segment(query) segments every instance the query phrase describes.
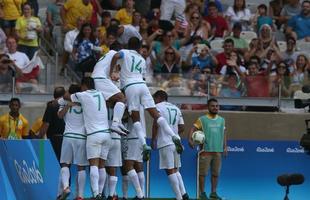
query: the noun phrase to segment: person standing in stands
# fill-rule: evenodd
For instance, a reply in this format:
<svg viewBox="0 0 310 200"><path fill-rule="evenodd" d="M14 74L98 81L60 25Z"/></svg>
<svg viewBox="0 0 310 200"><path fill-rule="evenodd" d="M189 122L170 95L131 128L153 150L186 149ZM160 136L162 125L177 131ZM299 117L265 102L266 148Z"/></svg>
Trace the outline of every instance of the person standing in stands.
<svg viewBox="0 0 310 200"><path fill-rule="evenodd" d="M4 115L0 116L0 139L14 139L12 140L21 139L25 139L30 138L28 132L29 127L28 120L19 112L21 105L21 101L17 98L11 98L9 105L10 111Z"/></svg>
<svg viewBox="0 0 310 200"><path fill-rule="evenodd" d="M43 138L46 134L46 137L50 140L58 161L60 160L61 148L63 138L63 134L65 126L63 119L60 119L57 114L59 109L59 104L58 106L57 100L62 97L65 93L65 91L64 87L56 87L54 90L54 100L48 102L47 105L43 118L43 123L40 130L39 135L40 138Z"/></svg>

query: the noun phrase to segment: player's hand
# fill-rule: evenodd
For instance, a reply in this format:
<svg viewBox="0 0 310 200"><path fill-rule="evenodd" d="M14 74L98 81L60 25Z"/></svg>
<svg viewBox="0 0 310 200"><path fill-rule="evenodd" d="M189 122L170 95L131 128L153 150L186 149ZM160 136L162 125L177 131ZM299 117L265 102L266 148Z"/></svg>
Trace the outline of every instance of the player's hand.
<svg viewBox="0 0 310 200"><path fill-rule="evenodd" d="M157 147L156 146L156 140L152 140L151 143L151 147L154 151Z"/></svg>
<svg viewBox="0 0 310 200"><path fill-rule="evenodd" d="M194 146L194 142L191 140L189 140L189 146L193 149L195 145Z"/></svg>
<svg viewBox="0 0 310 200"><path fill-rule="evenodd" d="M228 154L227 147L224 148L223 156L226 158Z"/></svg>

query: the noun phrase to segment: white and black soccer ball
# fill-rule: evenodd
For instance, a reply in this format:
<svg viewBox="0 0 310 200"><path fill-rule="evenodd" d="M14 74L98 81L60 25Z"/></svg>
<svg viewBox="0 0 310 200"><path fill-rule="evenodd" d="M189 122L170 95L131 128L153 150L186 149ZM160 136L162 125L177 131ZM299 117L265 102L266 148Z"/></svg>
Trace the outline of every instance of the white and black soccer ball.
<svg viewBox="0 0 310 200"><path fill-rule="evenodd" d="M193 142L196 144L204 144L205 140L205 135L203 131L198 130L194 132L193 131L192 138Z"/></svg>

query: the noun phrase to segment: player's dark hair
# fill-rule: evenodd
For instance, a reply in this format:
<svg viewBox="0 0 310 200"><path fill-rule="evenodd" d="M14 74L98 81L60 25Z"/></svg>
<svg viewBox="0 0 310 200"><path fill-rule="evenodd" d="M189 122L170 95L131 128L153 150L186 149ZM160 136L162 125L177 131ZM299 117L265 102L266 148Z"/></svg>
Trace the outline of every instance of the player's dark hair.
<svg viewBox="0 0 310 200"><path fill-rule="evenodd" d="M94 80L92 77L84 77L81 82L81 85L85 85L88 89L95 89L95 85Z"/></svg>
<svg viewBox="0 0 310 200"><path fill-rule="evenodd" d="M61 86L58 86L60 87L56 87L54 90L54 94L53 92L54 99L56 99L63 96L65 93L65 88Z"/></svg>
<svg viewBox="0 0 310 200"><path fill-rule="evenodd" d="M80 85L76 84L71 84L68 91L69 91L70 94L73 94L81 91L81 89Z"/></svg>
<svg viewBox="0 0 310 200"><path fill-rule="evenodd" d="M128 49L132 50L136 50L136 51L140 49L141 47L141 40L140 42L139 38L135 37L131 37L128 42Z"/></svg>
<svg viewBox="0 0 310 200"><path fill-rule="evenodd" d="M111 49L109 50L113 50L118 51L122 49L122 45L118 42L116 41L112 43L109 48Z"/></svg>
<svg viewBox="0 0 310 200"><path fill-rule="evenodd" d="M207 105L210 105L211 102L215 102L218 103L218 100L214 98L212 98L207 101Z"/></svg>
<svg viewBox="0 0 310 200"><path fill-rule="evenodd" d="M159 98L166 101L168 100L168 95L165 91L161 90L156 91L153 95L154 98Z"/></svg>
<svg viewBox="0 0 310 200"><path fill-rule="evenodd" d="M9 106L10 105L14 102L18 102L19 106L21 105L20 99L18 98L11 98L9 102Z"/></svg>

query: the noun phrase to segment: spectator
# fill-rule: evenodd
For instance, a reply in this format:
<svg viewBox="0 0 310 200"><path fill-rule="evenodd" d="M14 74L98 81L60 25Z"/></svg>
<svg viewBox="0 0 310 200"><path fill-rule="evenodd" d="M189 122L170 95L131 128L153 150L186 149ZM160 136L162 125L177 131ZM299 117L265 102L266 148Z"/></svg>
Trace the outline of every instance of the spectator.
<svg viewBox="0 0 310 200"><path fill-rule="evenodd" d="M92 71L93 70L89 68L95 67L94 66L96 62L96 57L98 52L95 51L97 46L98 48L99 46L99 42L97 38L95 36L94 31L90 23L87 23L83 24L80 31L75 40L73 45L72 56L76 64L76 68L75 69L79 71L86 72ZM89 63L90 61L93 66L88 65L91 63ZM86 66L86 62L88 63ZM100 50L101 52L101 47Z"/></svg>
<svg viewBox="0 0 310 200"><path fill-rule="evenodd" d="M271 47L272 46L277 46L275 37L274 37L272 29L268 24L264 24L261 27L260 31L259 29L259 38L262 45L262 46L263 49L267 49Z"/></svg>
<svg viewBox="0 0 310 200"><path fill-rule="evenodd" d="M277 64L276 73L276 75L275 76L271 76L271 88L270 95L273 97L278 97L281 93L281 97L288 97L290 96L289 87L291 83L289 74L290 76L288 65L283 61L282 61Z"/></svg>
<svg viewBox="0 0 310 200"><path fill-rule="evenodd" d="M28 57L25 53L18 51L17 50L17 43L15 38L14 37L10 37L7 39L8 55L13 62L14 60L15 65L22 71L22 75L17 78L16 81L16 90L17 92L21 92L23 82L24 83L31 83L32 89L35 89L35 91L38 91L38 81L37 79L39 75L39 66L34 66L30 65L30 61Z"/></svg>
<svg viewBox="0 0 310 200"><path fill-rule="evenodd" d="M205 69L206 68L210 69L211 73L213 73L218 63L217 60L210 51L209 47L207 45L203 44L199 44L195 46L194 46L190 52L187 59L187 64L192 66L193 67L197 67L201 70ZM195 51L198 55L198 56L191 57Z"/></svg>
<svg viewBox="0 0 310 200"><path fill-rule="evenodd" d="M68 63L70 55L72 55L72 53L74 42L76 38L79 33L82 26L85 22L85 18L81 16L82 17L78 17L76 23L77 25L75 26L77 27L72 30L67 32L65 36L64 43L64 49L65 51L63 52L62 63L63 65L60 74L63 75L66 68L66 64Z"/></svg>
<svg viewBox="0 0 310 200"><path fill-rule="evenodd" d="M47 25L48 33L47 33L53 40L52 44L54 44L55 48L58 52L62 53L63 45L63 39L61 31L61 27L62 23L60 15L60 10L62 5L62 0L56 0L52 2L49 2L46 13L47 15Z"/></svg>
<svg viewBox="0 0 310 200"><path fill-rule="evenodd" d="M147 41L147 39L149 36L148 32L149 24L148 24L149 22L147 18L146 17L142 17L140 21L139 28L139 32L142 37L143 42L144 41Z"/></svg>
<svg viewBox="0 0 310 200"><path fill-rule="evenodd" d="M60 14L62 19L63 25L63 30L66 32L75 28L76 28L76 22L78 18L84 16L87 22L90 22L92 14L93 8L90 2L90 0L68 0L66 2L61 9Z"/></svg>
<svg viewBox="0 0 310 200"><path fill-rule="evenodd" d="M139 13L140 12L134 11L132 19L132 24L137 30L138 31L140 32L140 26L141 18L141 14Z"/></svg>
<svg viewBox="0 0 310 200"><path fill-rule="evenodd" d="M273 0L269 2L269 16L272 17L273 20L275 20L275 24L277 27L277 29L280 29L283 23L283 18L281 16L281 11L283 7L286 3L289 0Z"/></svg>
<svg viewBox="0 0 310 200"><path fill-rule="evenodd" d="M5 115L0 116L0 138L5 139L14 139L12 140L21 139L25 139L29 138L28 130L29 128L28 120L22 115L19 111L21 107L21 103L19 99L17 98L11 98L9 105L10 110L9 113L3 114Z"/></svg>
<svg viewBox="0 0 310 200"><path fill-rule="evenodd" d="M103 9L102 9L100 4L99 1L100 0L90 0L90 5L91 3L93 10L92 8L92 13L91 17L90 22L91 23L93 27L97 27L99 25L98 20L98 14L99 16L103 13Z"/></svg>
<svg viewBox="0 0 310 200"><path fill-rule="evenodd" d="M38 0L27 0L26 2L30 4L32 9L32 12L33 16L38 17L39 7Z"/></svg>
<svg viewBox="0 0 310 200"><path fill-rule="evenodd" d="M221 38L226 36L229 35L229 29L228 24L225 18L219 15L216 4L214 2L210 2L208 5L208 9L209 11L208 13L209 15L205 17L205 20L210 23L211 29L211 36L217 38Z"/></svg>
<svg viewBox="0 0 310 200"><path fill-rule="evenodd" d="M132 20L134 11L134 4L135 4L134 0L125 0L125 8L123 8L117 11L116 16L115 14L115 19L119 20L120 24L124 25L131 24L132 24Z"/></svg>
<svg viewBox="0 0 310 200"><path fill-rule="evenodd" d="M290 96L291 96L295 93L294 92L301 89L301 85L302 87L308 79L308 75L309 73L308 71L310 67L309 61L307 57L303 54L301 54L297 56L296 62L293 69L291 80L290 92Z"/></svg>
<svg viewBox="0 0 310 200"><path fill-rule="evenodd" d="M32 16L31 10L31 6L29 3L25 3L24 5L23 3L23 16L19 17L16 22L16 32L19 39L18 40L18 50L25 53L28 57L31 60L35 53L38 49L38 35L42 30L41 23L39 19L39 18Z"/></svg>
<svg viewBox="0 0 310 200"><path fill-rule="evenodd" d="M287 47L285 51L286 52L282 52L281 55L282 60L289 66L290 70L291 71L292 71L291 69L295 63L298 55L298 52L294 51L296 50L296 41L294 37L287 37L286 41Z"/></svg>
<svg viewBox="0 0 310 200"><path fill-rule="evenodd" d="M208 113L198 118L193 125L190 132L189 137L189 144L193 149L194 143L192 137L193 133L198 130L202 131L205 136L205 140L202 146L202 150L199 154L200 159L199 160L199 199L208 199L205 190L205 178L207 175L210 168L211 174L211 190L210 199L221 199L216 192L220 172L221 164L221 160L222 154L227 157L227 137L225 133L225 119L218 115L219 105L217 100L212 98L208 100L207 107L208 105ZM218 137L213 137L216 135Z"/></svg>
<svg viewBox="0 0 310 200"><path fill-rule="evenodd" d="M234 46L235 50L237 50L242 56L248 49L248 44L246 40L240 37L242 31L242 27L241 23L238 22L234 24L233 29L232 28L233 35L226 38L226 39L229 38L233 40L234 42Z"/></svg>
<svg viewBox="0 0 310 200"><path fill-rule="evenodd" d="M303 40L307 42L310 42L310 2L309 0L305 0L302 4L302 8L301 13L298 14L293 16L288 22L288 26L286 32L288 34L292 36L297 40Z"/></svg>
<svg viewBox="0 0 310 200"><path fill-rule="evenodd" d="M241 92L238 87L238 78L236 74L235 73L231 73L225 77L224 82L227 84L224 84L220 91L219 95L220 97L235 98L240 98L241 96ZM221 108L221 110L241 110L241 108L242 107L238 106L223 105L219 108Z"/></svg>
<svg viewBox="0 0 310 200"><path fill-rule="evenodd" d="M111 25L108 29L107 31L109 32L113 32L114 34L118 36L117 41L122 45L126 45L128 44L128 40L132 37L136 37L140 40L142 40L140 33L136 30L137 29L130 24L128 25L119 25L121 26L115 25Z"/></svg>
<svg viewBox="0 0 310 200"><path fill-rule="evenodd" d="M254 17L253 21L255 25L255 29L257 33L258 32L263 24L267 24L271 27L273 28L273 19L269 16L267 14L267 6L264 4L260 4L257 8L257 12Z"/></svg>
<svg viewBox="0 0 310 200"><path fill-rule="evenodd" d="M208 10L209 12L209 4L210 2L214 2L216 5L216 7L219 13L219 15L222 15L223 11L223 6L221 2L222 1L216 0L208 0L204 1L204 16L208 16L209 15Z"/></svg>
<svg viewBox="0 0 310 200"><path fill-rule="evenodd" d="M22 73L22 72L15 64L12 60L10 60L8 55L4 54L0 54L0 91L3 92L11 92L12 90L12 83L13 77L19 77Z"/></svg>
<svg viewBox="0 0 310 200"><path fill-rule="evenodd" d="M191 28L191 37L198 36L200 36L203 40L207 40L209 36L208 33L210 29L210 24L204 21L201 16L199 12L193 12L191 16L189 21Z"/></svg>
<svg viewBox="0 0 310 200"><path fill-rule="evenodd" d="M237 52L233 51L230 54L229 59L227 61L227 65L224 65L221 69L220 74L223 75L228 75L233 73L237 74L236 69L234 68L238 68L241 73L245 74L246 73L246 69L243 65L242 67L241 59Z"/></svg>
<svg viewBox="0 0 310 200"><path fill-rule="evenodd" d="M5 33L4 32L0 26L0 54L5 53L7 51L6 46L6 41L7 37Z"/></svg>
<svg viewBox="0 0 310 200"><path fill-rule="evenodd" d="M224 50L225 51L216 55L216 58L218 62L218 64L215 70L216 73L219 74L223 66L227 64L227 60L230 56L230 55L234 48L234 41L231 39L225 39L223 46Z"/></svg>
<svg viewBox="0 0 310 200"><path fill-rule="evenodd" d="M186 5L186 1L184 0L163 0L161 1L160 10L160 19L163 20L171 20L174 13L174 17L183 16L184 19L184 12Z"/></svg>
<svg viewBox="0 0 310 200"><path fill-rule="evenodd" d="M180 56L177 52L173 47L169 47L165 49L164 57L164 61L162 66L160 70L160 73L180 73L181 69L180 68L179 62L180 64Z"/></svg>
<svg viewBox="0 0 310 200"><path fill-rule="evenodd" d="M225 14L228 21L230 25L230 27L232 27L234 23L239 22L242 24L243 30L250 30L251 20L250 22L251 17L251 13L249 9L247 8L246 7L246 0L234 0L234 5L229 7L226 12Z"/></svg>
<svg viewBox="0 0 310 200"><path fill-rule="evenodd" d="M281 11L281 15L280 20L282 23L287 23L289 19L290 19L294 16L300 14L301 10L301 6L299 2L299 0L288 0L288 3L284 5Z"/></svg>
<svg viewBox="0 0 310 200"><path fill-rule="evenodd" d="M6 35L9 36L15 36L16 33L15 32L16 21L22 14L22 3L26 2L23 0L7 0L5 1L1 1L0 10L1 13L3 13L2 20L3 18L2 24L2 28L3 28Z"/></svg>
<svg viewBox="0 0 310 200"><path fill-rule="evenodd" d="M62 97L65 93L65 89L62 87L56 87L54 90L54 100L48 102L45 111L43 118L43 123L40 130L39 134L39 138L47 137L50 141L54 150L57 159L60 160L61 147L62 143L64 129L65 125L63 119L58 118L57 114L59 109L59 104L58 106L57 100Z"/></svg>

